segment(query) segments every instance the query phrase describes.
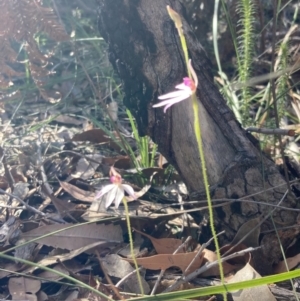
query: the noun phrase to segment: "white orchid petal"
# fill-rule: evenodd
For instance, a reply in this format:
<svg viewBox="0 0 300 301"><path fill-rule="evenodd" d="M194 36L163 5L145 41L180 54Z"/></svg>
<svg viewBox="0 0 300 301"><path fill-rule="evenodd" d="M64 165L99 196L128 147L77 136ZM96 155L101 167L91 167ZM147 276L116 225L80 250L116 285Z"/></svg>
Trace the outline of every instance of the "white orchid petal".
<svg viewBox="0 0 300 301"><path fill-rule="evenodd" d="M181 90L179 91L174 91L160 96L157 98L161 100L168 99L180 96L187 93L186 92L185 90Z"/></svg>
<svg viewBox="0 0 300 301"><path fill-rule="evenodd" d="M96 194L95 198L97 199L100 198L105 194L112 190L115 186L114 184L109 184L105 186Z"/></svg>
<svg viewBox="0 0 300 301"><path fill-rule="evenodd" d="M117 192L119 187L116 185L114 185L113 189L107 193L105 203L105 207L107 208L115 201Z"/></svg>
<svg viewBox="0 0 300 301"><path fill-rule="evenodd" d="M123 185L119 187L118 188L115 198L115 207L118 208L121 202L124 197L124 190L122 186L123 186Z"/></svg>
<svg viewBox="0 0 300 301"><path fill-rule="evenodd" d="M171 103L169 104L164 107L164 113L166 113L167 109L171 107L174 103Z"/></svg>
<svg viewBox="0 0 300 301"><path fill-rule="evenodd" d="M177 97L163 101L153 106L154 107L159 107L171 104L171 105L175 103L179 102L186 99L190 97L190 95L188 94L183 94L185 95L181 95Z"/></svg>
<svg viewBox="0 0 300 301"><path fill-rule="evenodd" d="M188 96L184 98L181 98L177 97L179 98L174 98L171 103L170 101L169 104L166 105L164 109L164 113L165 113L167 109L171 107L173 105L184 100L188 99L190 96L189 94Z"/></svg>
<svg viewBox="0 0 300 301"><path fill-rule="evenodd" d="M137 198L135 194L135 192L131 186L126 184L122 184L123 189L127 192L127 194L135 199Z"/></svg>
<svg viewBox="0 0 300 301"><path fill-rule="evenodd" d="M185 95L183 96L174 98L168 101L169 102L164 105L168 105L171 104L171 105L182 101L189 98L191 96L189 95Z"/></svg>

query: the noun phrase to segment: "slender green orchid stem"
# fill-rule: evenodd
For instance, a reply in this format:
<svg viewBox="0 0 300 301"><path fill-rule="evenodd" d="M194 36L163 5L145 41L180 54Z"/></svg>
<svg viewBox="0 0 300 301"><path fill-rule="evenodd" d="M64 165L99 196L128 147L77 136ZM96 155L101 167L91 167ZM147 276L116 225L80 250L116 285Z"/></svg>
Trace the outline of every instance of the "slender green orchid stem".
<svg viewBox="0 0 300 301"><path fill-rule="evenodd" d="M213 236L216 249L217 258L219 263L220 276L222 284L224 284L224 275L223 266L221 261L221 257L219 245L216 232L213 221L214 221L212 203L210 193L206 167L204 153L202 140L201 129L198 113L198 109L199 107L196 95L194 94L193 93L192 99L194 115L194 129L197 142L200 156L204 183L207 198L209 213L211 231ZM228 299L223 299L226 300Z"/></svg>
<svg viewBox="0 0 300 301"><path fill-rule="evenodd" d="M225 286L224 272L222 263L219 245L214 224L213 210L209 187L206 167L203 147L201 131L201 127L198 114L199 110L199 107L196 95L196 93L193 93L192 98L192 103L194 115L194 130L201 162L203 178L206 194L208 204L209 214L210 226L214 241L216 249L216 251L219 267L221 283ZM168 5L167 7L168 12L172 20L173 20L178 31L185 60L188 74L189 78L191 78L191 71L189 67L189 63L187 46L182 26L182 22L179 14L172 9ZM223 292L223 297L225 301L227 301L227 294Z"/></svg>
<svg viewBox="0 0 300 301"><path fill-rule="evenodd" d="M132 231L130 221L129 212L127 202L125 197L123 198L123 202L125 209L125 213L129 239L131 256L135 266L137 277L140 288L141 294L144 295L144 291L142 283L142 281L138 265L135 257L133 240L132 235Z"/></svg>
<svg viewBox="0 0 300 301"><path fill-rule="evenodd" d="M201 131L201 127L198 114L199 110L199 107L196 95L194 93L192 96L192 102L194 114L194 129L197 142L198 146L201 163L202 169L203 178L206 194L208 205L210 225L211 231L213 236L216 249L216 252L219 265L221 284L225 285L223 266L221 260L220 248L219 245L216 231L214 225L213 209L212 204L209 188L209 186L206 167L203 147ZM227 301L227 296L225 292L223 295L225 300Z"/></svg>

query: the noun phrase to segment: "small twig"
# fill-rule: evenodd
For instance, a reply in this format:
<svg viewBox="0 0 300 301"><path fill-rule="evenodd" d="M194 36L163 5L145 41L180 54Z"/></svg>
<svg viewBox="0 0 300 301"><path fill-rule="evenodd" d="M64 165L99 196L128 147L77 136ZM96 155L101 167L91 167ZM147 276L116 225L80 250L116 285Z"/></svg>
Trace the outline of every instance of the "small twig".
<svg viewBox="0 0 300 301"><path fill-rule="evenodd" d="M160 282L165 272L165 270L161 270L161 271L158 277L154 286L150 295L154 295L158 286L158 285ZM183 247L187 245L187 243L193 238L190 236L185 240L186 241L182 243L173 253L173 255L179 252Z"/></svg>
<svg viewBox="0 0 300 301"><path fill-rule="evenodd" d="M26 208L27 209L43 217L46 217L46 214L29 205L20 198L17 196L12 194L5 191L0 188L0 193L6 195L11 196L9 197L17 199L21 204L23 204Z"/></svg>
<svg viewBox="0 0 300 301"><path fill-rule="evenodd" d="M187 246L187 245L192 239L191 235L190 237L189 235L184 242L179 246L178 247L174 252L173 254L176 254L183 249L183 247Z"/></svg>
<svg viewBox="0 0 300 301"><path fill-rule="evenodd" d="M275 128L277 129L263 128L249 127L245 129L246 131L251 132L261 133L267 135L282 135L291 136L291 137L295 136L295 130L289 129Z"/></svg>
<svg viewBox="0 0 300 301"><path fill-rule="evenodd" d="M119 287L130 277L134 274L138 272L136 271L140 271L142 268L143 267L138 268L138 270L136 270L136 269L131 272L122 278L122 279L114 286L118 288Z"/></svg>
<svg viewBox="0 0 300 301"><path fill-rule="evenodd" d="M203 266L196 270L190 274L182 278L180 278L172 285L162 292L164 293L169 292L175 289L183 283L190 281L196 277L200 274L206 271L219 264L218 260L215 260L217 261L207 263ZM256 250L260 248L255 248L249 247L249 248L233 253L225 257L221 258L221 263L233 258L245 255L245 254Z"/></svg>
<svg viewBox="0 0 300 301"><path fill-rule="evenodd" d="M188 217L186 212L184 212L184 208L183 204L182 197L177 190L178 203L180 204L180 210L183 212L182 217L182 227L181 232L183 232L184 231L185 221L188 222Z"/></svg>
<svg viewBox="0 0 300 301"><path fill-rule="evenodd" d="M102 270L108 283L110 284L111 288L115 294L119 299L120 300L124 300L124 299L121 295L116 287L113 283L106 270L101 261L100 256L98 250L96 250L96 255Z"/></svg>
<svg viewBox="0 0 300 301"><path fill-rule="evenodd" d="M184 277L184 276L190 268L195 261L198 256L202 253L205 248L207 248L214 239L213 236L212 238L207 241L207 242L202 245L193 259L185 270L182 277ZM225 231L222 231L216 235L217 237L220 236L220 235L225 233Z"/></svg>

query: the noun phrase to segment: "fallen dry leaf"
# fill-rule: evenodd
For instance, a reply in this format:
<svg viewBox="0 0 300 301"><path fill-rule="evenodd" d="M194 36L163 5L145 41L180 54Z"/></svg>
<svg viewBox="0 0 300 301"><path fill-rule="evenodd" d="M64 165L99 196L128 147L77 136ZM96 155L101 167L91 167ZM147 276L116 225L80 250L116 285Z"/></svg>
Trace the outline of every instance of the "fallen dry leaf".
<svg viewBox="0 0 300 301"><path fill-rule="evenodd" d="M35 242L56 248L60 248L70 250L79 249L77 248L83 247L92 243L101 241L103 245L107 245L111 243L116 244L123 242L123 235L121 227L119 225L107 224L85 224L74 227L67 229L69 227L75 225L69 224L51 224L53 225L42 226L22 234L22 238L29 240L37 238L39 239ZM39 238L49 233L53 233L49 236L42 238ZM60 231L56 233L52 232Z"/></svg>
<svg viewBox="0 0 300 301"><path fill-rule="evenodd" d="M48 195L48 196L51 200L52 203L62 218L66 217L71 217L71 211L75 209L76 205L76 204L69 202L66 200L62 200L58 198L52 194L53 195Z"/></svg>
<svg viewBox="0 0 300 301"><path fill-rule="evenodd" d="M136 258L137 263L147 269L154 270L165 270L172 267L178 267L183 273L194 258L198 252L188 252L190 253L167 254L160 254L148 257L142 258ZM202 265L204 253L203 253L198 256L189 269L186 273L188 274L196 270ZM124 258L123 259L132 263L133 263L133 260Z"/></svg>
<svg viewBox="0 0 300 301"><path fill-rule="evenodd" d="M203 264L207 263L208 262L213 262L217 261L217 257L216 253L210 250L206 249L204 249L203 252L204 256L203 257ZM206 271L202 273L201 272L201 277L218 276L220 275L219 267L220 266L216 265ZM237 267L226 262L224 262L222 263L223 267L223 271L225 275L231 272L236 269L237 269Z"/></svg>
<svg viewBox="0 0 300 301"><path fill-rule="evenodd" d="M77 290L74 290L70 291L63 291L65 292L61 295L59 296L65 300L63 301L72 301L78 297L79 295L79 291Z"/></svg>
<svg viewBox="0 0 300 301"><path fill-rule="evenodd" d="M256 226L260 223L260 218L256 218L248 221L241 226L230 244L232 245L241 244L241 242L248 247L258 247L259 245L260 226L258 227Z"/></svg>
<svg viewBox="0 0 300 301"><path fill-rule="evenodd" d="M294 268L300 263L300 254L298 254L292 257L286 258L286 261L280 261L273 269L274 274L283 273L293 269ZM288 266L288 270L287 269Z"/></svg>
<svg viewBox="0 0 300 301"><path fill-rule="evenodd" d="M70 175L74 178L80 178L84 180L86 180L94 176L96 170L101 163L103 156L98 154L94 154L90 155L86 155L85 157L79 159L79 160L76 166L76 171ZM91 159L93 160L88 160Z"/></svg>
<svg viewBox="0 0 300 301"><path fill-rule="evenodd" d="M73 259L75 257L82 253L86 252L102 244L101 240L99 243L99 241L91 244L78 249L72 251L66 254L57 255L48 257L43 259L38 262L37 261L37 265L42 266L48 266L57 263L58 261L62 262ZM31 273L36 270L40 268L35 266L34 267L30 267L22 271L24 273Z"/></svg>
<svg viewBox="0 0 300 301"><path fill-rule="evenodd" d="M110 166L114 166L115 168L122 169L129 169L132 167L132 163L129 156L125 156L117 155L119 156L109 157L104 157L102 161L102 163L107 165Z"/></svg>
<svg viewBox="0 0 300 301"><path fill-rule="evenodd" d="M82 124L83 122L83 120L79 120L75 118L68 115L60 115L56 117L55 116L54 120L61 123L74 125L78 126Z"/></svg>
<svg viewBox="0 0 300 301"><path fill-rule="evenodd" d="M108 145L108 147L109 147L119 152L121 150L120 146L116 143L101 129L93 129L81 133L79 134L75 134L73 138L72 137L72 141L88 141L92 143L104 143Z"/></svg>
<svg viewBox="0 0 300 301"><path fill-rule="evenodd" d="M111 276L119 278L123 278L124 277L135 270L130 264L130 263L123 260L123 258L115 254L109 254L104 257L101 261L101 262L107 273ZM133 273L124 283L128 290L124 290L133 293L140 293L140 289L139 284L136 273ZM144 293L147 294L150 292L150 288L148 284L143 277L141 277L143 289L144 289Z"/></svg>
<svg viewBox="0 0 300 301"><path fill-rule="evenodd" d="M18 271L22 268L20 266L15 263L8 262L10 263L6 263L2 264L0 271L0 279L1 279L8 276L9 275L13 274L13 273Z"/></svg>
<svg viewBox="0 0 300 301"><path fill-rule="evenodd" d="M59 263L52 267L55 270L63 273L69 276L70 272L74 274L84 270L89 271L92 269L91 265L84 265L73 259L71 260L65 261L63 265ZM38 272L37 277L43 279L43 282L49 281L57 281L63 278L63 277L49 271L43 271L39 273Z"/></svg>
<svg viewBox="0 0 300 301"><path fill-rule="evenodd" d="M45 292L41 290L35 295L37 295L38 301L48 301L49 299L49 298Z"/></svg>
<svg viewBox="0 0 300 301"><path fill-rule="evenodd" d="M36 295L34 294L36 293L40 290L41 286L41 284L40 280L24 277L13 277L9 279L8 286L9 291L12 297L12 300L21 300L36 301L38 300Z"/></svg>
<svg viewBox="0 0 300 301"><path fill-rule="evenodd" d="M233 245L229 244L221 247L220 250L222 256L226 256L224 254L228 255L237 252L241 251L247 248L247 246L243 244ZM245 253L245 254L233 258L227 261L229 263L233 265L240 265L244 266L246 263L250 263L251 265L251 258L252 260L251 253Z"/></svg>
<svg viewBox="0 0 300 301"><path fill-rule="evenodd" d="M276 301L276 299L271 292L267 285L263 285L255 287L248 289L240 290L233 292L231 292L232 297L234 301L262 300L265 301ZM253 269L251 265L247 263L244 268L243 268L236 273L228 282L229 283L234 283L249 280L260 278L262 277Z"/></svg>
<svg viewBox="0 0 300 301"><path fill-rule="evenodd" d="M95 201L95 193L93 192L83 190L67 182L59 181L61 182L59 182L62 188L76 199L81 201L90 203L94 201Z"/></svg>
<svg viewBox="0 0 300 301"><path fill-rule="evenodd" d="M152 243L155 249L158 254L173 254L177 248L181 245L182 245L182 241L178 239L172 238L162 238L158 239L151 236L147 234L134 229L136 232L141 234L149 239ZM177 253L183 253L185 252L184 248Z"/></svg>

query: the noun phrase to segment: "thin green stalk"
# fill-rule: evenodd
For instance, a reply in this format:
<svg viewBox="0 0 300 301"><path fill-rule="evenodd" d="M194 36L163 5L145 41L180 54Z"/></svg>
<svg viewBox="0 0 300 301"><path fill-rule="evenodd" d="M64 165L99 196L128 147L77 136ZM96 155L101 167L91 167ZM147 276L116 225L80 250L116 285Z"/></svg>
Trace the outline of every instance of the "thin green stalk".
<svg viewBox="0 0 300 301"><path fill-rule="evenodd" d="M214 222L213 209L210 193L206 167L204 153L202 140L201 129L198 113L199 107L196 95L194 93L192 99L194 115L194 129L197 142L201 161L202 170L203 178L205 189L208 205L209 214L210 226L216 249L216 253L218 261L219 266L221 283L225 286L225 282L223 266L221 260L220 248L218 243L217 234L214 226ZM227 300L227 296L226 293L223 293L224 300Z"/></svg>
<svg viewBox="0 0 300 301"><path fill-rule="evenodd" d="M198 114L199 108L196 93L193 93L192 98L193 109L194 115L194 130L199 152L201 163L203 178L205 189L208 205L209 212L210 226L214 241L215 245L218 262L220 273L220 277L222 285L226 288L225 283L224 274L219 245L214 224L213 210L209 187L206 167L203 147L201 131L201 127ZM188 74L189 78L192 78L191 71L189 67L189 63L187 47L186 41L183 32L182 24L180 16L173 10L168 6L167 7L168 12L171 18L174 22L177 29L180 38L181 44L185 59ZM227 295L224 291L223 296L224 300L227 301Z"/></svg>
<svg viewBox="0 0 300 301"><path fill-rule="evenodd" d="M135 266L137 277L140 288L141 294L144 295L144 291L138 265L135 257L134 250L133 240L131 231L131 227L129 213L127 202L125 196L123 199L123 202L125 210L126 221L128 230L128 234L129 238L130 248L131 256Z"/></svg>

